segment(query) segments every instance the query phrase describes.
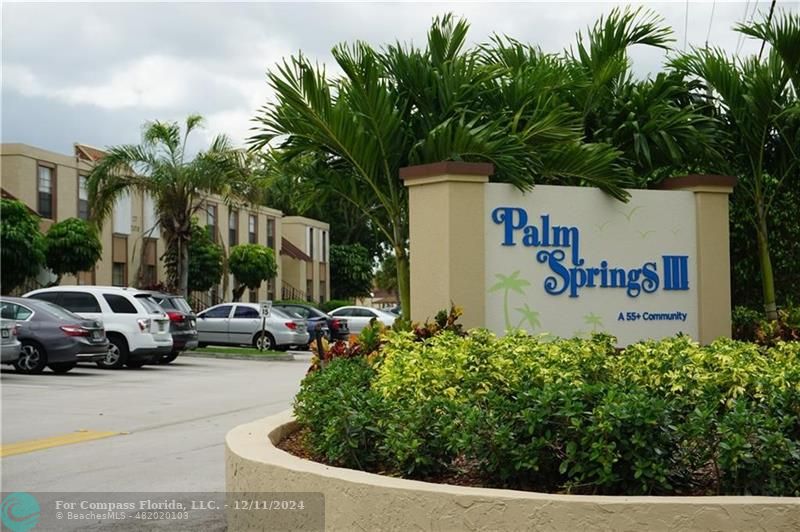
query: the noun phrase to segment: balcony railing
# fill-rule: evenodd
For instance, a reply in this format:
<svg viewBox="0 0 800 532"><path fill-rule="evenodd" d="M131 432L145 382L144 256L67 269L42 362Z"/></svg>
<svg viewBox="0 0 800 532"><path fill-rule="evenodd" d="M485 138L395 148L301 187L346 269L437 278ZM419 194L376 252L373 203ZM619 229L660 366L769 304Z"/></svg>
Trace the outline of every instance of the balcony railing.
<svg viewBox="0 0 800 532"><path fill-rule="evenodd" d="M298 289L287 282L283 281L282 284L281 299L284 300L309 301L304 291Z"/></svg>

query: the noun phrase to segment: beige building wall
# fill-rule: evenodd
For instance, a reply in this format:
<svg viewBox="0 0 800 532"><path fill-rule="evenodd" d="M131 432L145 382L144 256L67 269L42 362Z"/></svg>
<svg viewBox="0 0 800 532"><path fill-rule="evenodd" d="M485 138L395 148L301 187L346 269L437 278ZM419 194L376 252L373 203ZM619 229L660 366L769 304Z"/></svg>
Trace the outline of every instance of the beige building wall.
<svg viewBox="0 0 800 532"><path fill-rule="evenodd" d="M203 204L217 206L216 239L229 253L229 213L231 209L238 210L238 243L249 243L249 218L251 214L257 217L256 243L273 247L279 272L272 283L263 283L253 300L282 299L283 271L288 269L294 285L300 290L306 291L306 278L312 279L314 300L329 299L329 271L326 246L326 259L320 262L319 255L311 266L282 254L282 240L285 236L301 249L306 250L306 231L312 226L317 235L328 234L329 225L307 218L291 217L287 228L292 235L284 235L284 219L281 211L258 205L243 204L228 206L221 197L211 197ZM46 231L53 222L77 216L79 207L79 176L89 174L93 165L84 159L57 153L23 144L0 144L0 187L36 211L37 207L37 166L44 165L53 168L53 218L41 220L42 229ZM151 236L144 198L137 193L130 196L130 220L123 220L123 232L115 227L114 214L102 225L100 237L103 248L102 255L94 270L77 279L71 276L64 276L62 284L90 284L113 285L113 266L115 249L118 262L123 256L126 264L125 285L140 286L140 275L146 238ZM162 256L166 248L166 241L159 235L156 242L156 282L165 282L166 276ZM234 281L230 275L217 286L218 299L231 301ZM202 207L197 214L199 225L207 225L208 211ZM252 295L246 290L241 299L248 302ZM267 237L270 220L273 228L272 238ZM49 282L53 277L45 276L40 282ZM114 248L114 240L121 244Z"/></svg>
<svg viewBox="0 0 800 532"><path fill-rule="evenodd" d="M317 303L330 300L330 228L329 224L312 219L298 216L283 217L282 224L283 236L312 259L308 262L284 256L282 262L286 270L283 279L287 284L306 294L306 298ZM303 264L291 265L292 262Z"/></svg>

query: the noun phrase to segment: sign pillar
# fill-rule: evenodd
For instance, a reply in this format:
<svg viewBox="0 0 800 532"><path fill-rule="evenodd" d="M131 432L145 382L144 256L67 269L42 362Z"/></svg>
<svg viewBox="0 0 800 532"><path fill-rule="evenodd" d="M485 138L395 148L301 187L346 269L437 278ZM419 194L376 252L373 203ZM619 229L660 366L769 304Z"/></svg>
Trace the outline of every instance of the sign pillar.
<svg viewBox="0 0 800 532"><path fill-rule="evenodd" d="M409 199L409 214L411 309L411 319L420 322L433 318L438 311L449 307L451 302L463 308L464 314L461 320L466 328L485 326L485 273L484 188L494 170L492 164L447 161L438 163L407 167L400 170L400 176L408 187Z"/></svg>
<svg viewBox="0 0 800 532"><path fill-rule="evenodd" d="M689 175L666 180L660 187L665 190L686 190L694 193L696 210L698 318L699 326L699 343L707 344L722 336L731 337L731 294L729 219L729 197L736 183L736 178L731 176L707 175Z"/></svg>

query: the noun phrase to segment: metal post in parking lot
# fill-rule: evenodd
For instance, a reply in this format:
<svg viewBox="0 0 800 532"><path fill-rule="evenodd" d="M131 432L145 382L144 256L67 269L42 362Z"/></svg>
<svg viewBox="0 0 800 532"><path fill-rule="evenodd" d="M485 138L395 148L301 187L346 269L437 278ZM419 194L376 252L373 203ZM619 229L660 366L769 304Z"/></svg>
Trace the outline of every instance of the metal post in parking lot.
<svg viewBox="0 0 800 532"><path fill-rule="evenodd" d="M318 323L316 326L314 331L317 348L317 354L320 359L320 363L324 357L324 354L322 340L322 323Z"/></svg>
<svg viewBox="0 0 800 532"><path fill-rule="evenodd" d="M259 351L265 351L266 325L266 320L270 313L272 301L268 300L269 301L263 301L260 303L261 317L261 341L259 345Z"/></svg>

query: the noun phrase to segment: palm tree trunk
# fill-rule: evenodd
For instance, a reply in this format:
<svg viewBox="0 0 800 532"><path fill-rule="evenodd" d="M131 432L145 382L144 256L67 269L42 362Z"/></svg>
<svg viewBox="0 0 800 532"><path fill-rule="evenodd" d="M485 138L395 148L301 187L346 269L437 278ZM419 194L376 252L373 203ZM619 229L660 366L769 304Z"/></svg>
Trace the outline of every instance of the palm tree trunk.
<svg viewBox="0 0 800 532"><path fill-rule="evenodd" d="M757 206L757 212L758 218L757 237L762 284L762 288L764 307L767 319L773 321L777 320L776 299L775 293L774 278L769 249L768 233L765 213L762 206Z"/></svg>
<svg viewBox="0 0 800 532"><path fill-rule="evenodd" d="M180 296L181 295L188 298L189 294L188 288L189 244L187 239L179 237L178 263L179 289Z"/></svg>
<svg viewBox="0 0 800 532"><path fill-rule="evenodd" d="M402 314L404 319L411 320L410 281L410 267L409 258L404 247L395 247L395 255L397 271L397 287L400 300Z"/></svg>

